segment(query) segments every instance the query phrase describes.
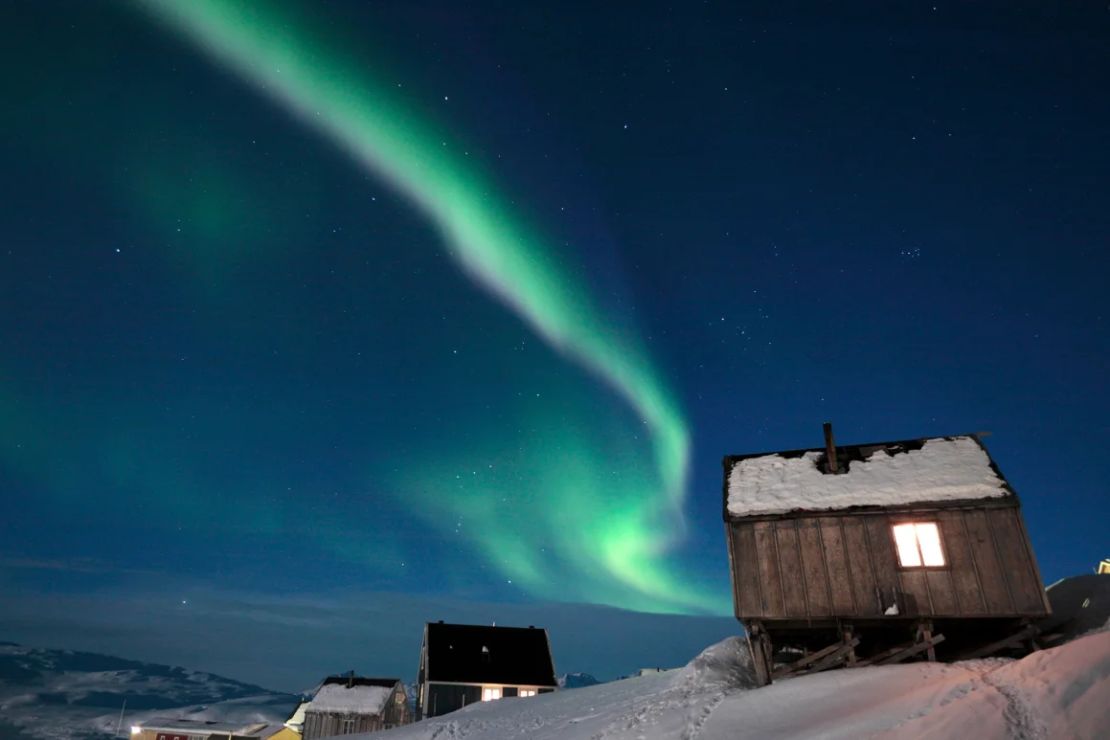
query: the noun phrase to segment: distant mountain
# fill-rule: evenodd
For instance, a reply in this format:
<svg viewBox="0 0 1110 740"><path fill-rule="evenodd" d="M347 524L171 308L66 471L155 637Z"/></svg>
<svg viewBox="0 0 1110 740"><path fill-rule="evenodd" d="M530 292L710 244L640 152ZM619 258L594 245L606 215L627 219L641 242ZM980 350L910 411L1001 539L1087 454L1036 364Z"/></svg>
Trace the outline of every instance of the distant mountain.
<svg viewBox="0 0 1110 740"><path fill-rule="evenodd" d="M560 688L567 689L581 688L600 684L601 682L593 676L589 674L580 672L566 674L557 678L557 681Z"/></svg>
<svg viewBox="0 0 1110 740"><path fill-rule="evenodd" d="M95 740L114 736L126 700L122 725L124 734L132 722L156 715L171 715L197 719L283 722L300 698L208 673L92 653L24 647L10 642L0 642L0 737L49 738L59 740Z"/></svg>

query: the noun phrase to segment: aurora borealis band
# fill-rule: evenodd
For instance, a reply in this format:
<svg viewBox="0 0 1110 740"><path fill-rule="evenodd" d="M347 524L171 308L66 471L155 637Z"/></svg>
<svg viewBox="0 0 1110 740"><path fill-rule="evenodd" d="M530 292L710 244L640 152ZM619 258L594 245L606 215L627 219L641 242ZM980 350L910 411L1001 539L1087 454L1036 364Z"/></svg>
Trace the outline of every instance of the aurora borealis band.
<svg viewBox="0 0 1110 740"><path fill-rule="evenodd" d="M140 0L139 4L298 117L396 189L436 225L450 251L466 272L498 297L552 346L595 374L630 404L649 429L656 479L612 482L599 491L599 481L581 480L578 485L595 487L593 495L580 498L564 494L559 504L583 507L583 519L575 528L589 535L556 537L556 546L582 570L598 570L633 590L640 607L666 610L711 609L722 600L696 594L662 559L683 531L683 505L689 457L689 435L677 405L635 338L620 332L567 270L537 228L525 223L480 165L469 160L440 128L407 110L395 92L307 31L287 24L269 6L212 0L183 3L170 0ZM506 571L540 593L557 593L538 571L534 560L524 556L525 544L488 525L473 529L489 554L505 551L515 554ZM607 601L601 592L589 597ZM590 502L611 497L614 502Z"/></svg>

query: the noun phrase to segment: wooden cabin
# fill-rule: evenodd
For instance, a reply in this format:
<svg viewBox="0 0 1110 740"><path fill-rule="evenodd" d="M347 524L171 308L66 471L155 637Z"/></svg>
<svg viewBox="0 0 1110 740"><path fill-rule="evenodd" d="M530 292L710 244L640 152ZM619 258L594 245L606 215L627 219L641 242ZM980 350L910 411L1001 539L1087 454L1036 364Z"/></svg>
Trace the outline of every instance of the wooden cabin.
<svg viewBox="0 0 1110 740"><path fill-rule="evenodd" d="M406 689L398 678L372 678L347 675L327 677L316 691L311 701L303 706L303 723L302 732L304 740L311 740L338 735L372 732L408 724L411 720Z"/></svg>
<svg viewBox="0 0 1110 740"><path fill-rule="evenodd" d="M473 703L513 697L530 697L555 691L557 684L548 634L545 629L530 626L526 628L449 624L439 622L426 624L421 650L418 677L417 719L442 715Z"/></svg>
<svg viewBox="0 0 1110 740"><path fill-rule="evenodd" d="M724 457L723 509L736 615L746 629L762 680L843 665L882 664L922 657L931 660L976 657L1027 647L1036 634L1036 622L1050 610L1016 495L975 434L836 447L828 424L824 448Z"/></svg>

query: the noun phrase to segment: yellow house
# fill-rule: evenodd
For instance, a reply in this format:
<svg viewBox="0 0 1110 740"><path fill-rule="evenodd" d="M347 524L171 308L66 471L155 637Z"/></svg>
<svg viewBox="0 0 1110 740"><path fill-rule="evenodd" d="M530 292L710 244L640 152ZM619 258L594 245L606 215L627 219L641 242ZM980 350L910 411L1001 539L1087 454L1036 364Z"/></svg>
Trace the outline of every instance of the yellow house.
<svg viewBox="0 0 1110 740"><path fill-rule="evenodd" d="M302 736L300 733L286 726L267 739L269 740L301 740Z"/></svg>
<svg viewBox="0 0 1110 740"><path fill-rule="evenodd" d="M1110 574L1110 559L1103 559L1099 564L1097 570L1097 574Z"/></svg>

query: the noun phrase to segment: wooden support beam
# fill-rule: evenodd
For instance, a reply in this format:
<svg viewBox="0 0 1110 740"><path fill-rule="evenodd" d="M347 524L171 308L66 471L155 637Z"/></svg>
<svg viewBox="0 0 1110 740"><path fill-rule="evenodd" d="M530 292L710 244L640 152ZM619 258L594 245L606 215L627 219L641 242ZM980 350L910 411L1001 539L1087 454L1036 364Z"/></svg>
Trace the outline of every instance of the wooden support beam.
<svg viewBox="0 0 1110 740"><path fill-rule="evenodd" d="M1035 625L1030 625L1010 636L989 644L965 654L961 656L961 660L966 660L987 657L1007 647L1011 647L1024 640L1033 638L1039 633L1040 629Z"/></svg>
<svg viewBox="0 0 1110 740"><path fill-rule="evenodd" d="M837 642L788 665L781 667L774 672L773 677L777 679L819 671L847 659L849 655L859 643L859 637L853 637L849 642Z"/></svg>
<svg viewBox="0 0 1110 740"><path fill-rule="evenodd" d="M1063 642L1067 635L1061 632L1038 635L1038 645L1040 648L1051 647Z"/></svg>
<svg viewBox="0 0 1110 740"><path fill-rule="evenodd" d="M944 641L945 639L944 635L937 635L930 638L929 640L916 643L897 652L887 657L880 661L874 661L873 665L886 665L899 663L913 656L931 649L936 645Z"/></svg>
<svg viewBox="0 0 1110 740"><path fill-rule="evenodd" d="M850 642L843 644L838 650L819 661L813 664L807 669L801 672L802 674L815 673L825 670L849 659L854 653L855 646L859 644L859 638L853 638Z"/></svg>
<svg viewBox="0 0 1110 740"><path fill-rule="evenodd" d="M927 620L919 624L917 635L917 639L919 642L923 641L930 644L926 649L927 660L930 662L936 662L936 654L934 644L932 641L932 623Z"/></svg>
<svg viewBox="0 0 1110 740"><path fill-rule="evenodd" d="M934 647L945 640L944 635L935 635L927 642L918 642L904 643L889 649L867 659L856 663L857 666L880 665L900 662L907 658Z"/></svg>

